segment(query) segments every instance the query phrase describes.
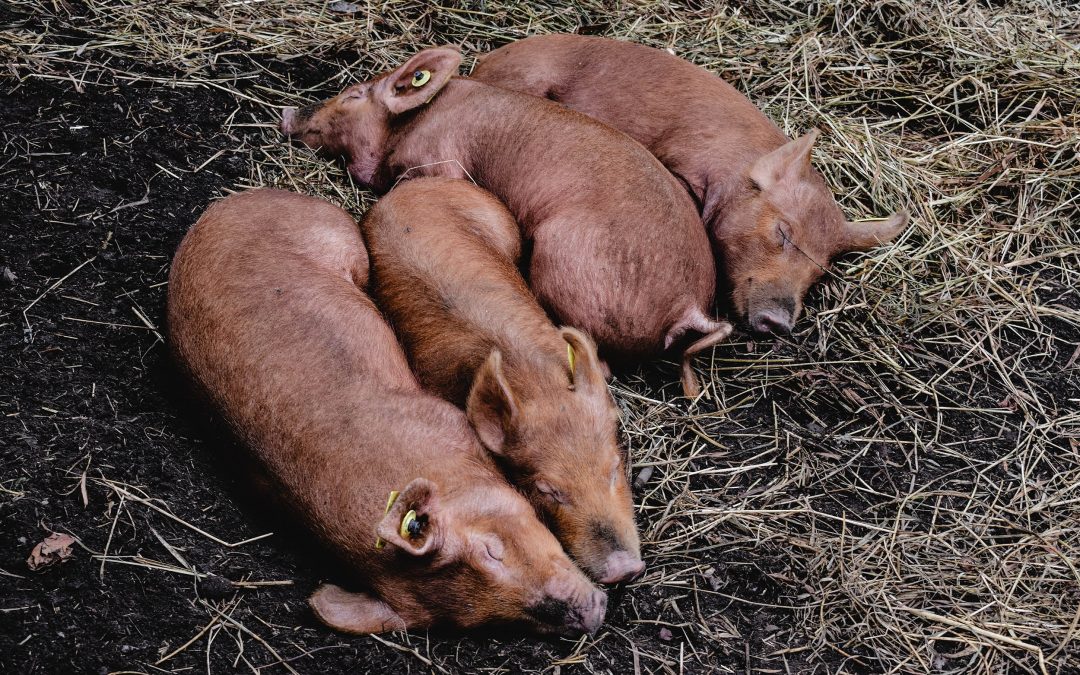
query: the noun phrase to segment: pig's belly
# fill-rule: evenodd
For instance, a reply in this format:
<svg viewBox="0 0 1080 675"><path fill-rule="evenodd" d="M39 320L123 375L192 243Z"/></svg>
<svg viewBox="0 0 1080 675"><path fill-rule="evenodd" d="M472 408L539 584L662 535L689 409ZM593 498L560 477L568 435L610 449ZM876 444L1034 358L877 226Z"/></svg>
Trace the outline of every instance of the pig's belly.
<svg viewBox="0 0 1080 675"><path fill-rule="evenodd" d="M560 322L586 331L604 352L617 360L650 357L662 352L666 335L676 320L691 306L706 307L711 300L711 288L702 278L710 273L688 260L685 252L636 246L626 238L605 237L554 221L536 230L529 270L529 284L543 305Z"/></svg>

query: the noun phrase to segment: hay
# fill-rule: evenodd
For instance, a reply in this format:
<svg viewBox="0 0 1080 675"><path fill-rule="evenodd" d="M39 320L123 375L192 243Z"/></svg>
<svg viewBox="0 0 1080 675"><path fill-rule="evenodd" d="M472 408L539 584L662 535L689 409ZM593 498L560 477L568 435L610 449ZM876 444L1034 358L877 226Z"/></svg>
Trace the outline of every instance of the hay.
<svg viewBox="0 0 1080 675"><path fill-rule="evenodd" d="M249 185L276 185L324 196L360 215L372 200L336 167L282 142L273 125L278 107L312 100L400 61L420 46L456 42L471 55L528 34L579 29L665 48L726 77L793 135L815 125L825 133L814 158L851 219L880 215L902 206L913 210L913 224L894 246L847 258L812 296L795 336L774 344L734 342L702 360L708 398L689 406L677 397L676 368L668 363L622 377L615 384L635 471L652 470L637 499L649 569L630 590L604 644L585 643L563 663L588 662L590 650L632 650L635 667L654 672L700 671L735 662L775 672L869 670L895 672L1080 671L1080 297L1080 110L1080 10L1047 0L1001 3L906 1L803 3L754 2L741 7L691 9L666 3L634 3L617 11L596 0L563 8L498 0L439 6L391 0L340 15L323 3L284 0L170 3L14 0L7 11L16 16L0 34L7 81L45 77L78 88L105 82L222 89L234 94L239 109L225 123L250 161ZM453 649L442 648L435 663L453 668ZM658 628L675 632L678 641L655 640Z"/></svg>

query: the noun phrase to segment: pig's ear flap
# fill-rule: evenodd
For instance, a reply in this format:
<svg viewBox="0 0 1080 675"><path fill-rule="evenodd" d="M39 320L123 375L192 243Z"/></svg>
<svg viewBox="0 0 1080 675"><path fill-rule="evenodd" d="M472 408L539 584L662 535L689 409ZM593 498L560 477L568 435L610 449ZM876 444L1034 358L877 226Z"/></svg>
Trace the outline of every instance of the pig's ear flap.
<svg viewBox="0 0 1080 675"><path fill-rule="evenodd" d="M458 70L462 59L459 52L450 48L435 48L421 51L385 78L379 96L392 115L397 115L420 106L430 101Z"/></svg>
<svg viewBox="0 0 1080 675"><path fill-rule="evenodd" d="M785 179L797 179L810 169L811 150L819 135L819 131L814 129L799 138L789 142L755 161L749 171L749 177L760 190L768 190Z"/></svg>
<svg viewBox="0 0 1080 675"><path fill-rule="evenodd" d="M518 405L504 374L501 353L497 350L493 350L486 361L476 373L466 406L467 416L484 446L494 454L501 455L506 441L506 436L518 413Z"/></svg>
<svg viewBox="0 0 1080 675"><path fill-rule="evenodd" d="M592 390L607 391L605 373L599 359L595 345L589 337L580 331L571 327L563 327L559 329L561 338L567 343L567 354L566 363L571 388L586 391Z"/></svg>
<svg viewBox="0 0 1080 675"><path fill-rule="evenodd" d="M440 528L441 524L437 515L437 500L435 483L423 478L415 478L396 497L392 495L385 514L376 528L376 549L391 545L416 556L422 556L437 550L441 544Z"/></svg>
<svg viewBox="0 0 1080 675"><path fill-rule="evenodd" d="M905 229L909 220L908 211L900 210L887 218L860 222L847 222L845 226L847 234L844 250L849 251L865 251L890 241Z"/></svg>
<svg viewBox="0 0 1080 675"><path fill-rule="evenodd" d="M367 634L380 633L395 630L405 630L409 628L404 619L384 602L364 593L350 592L332 584L323 584L309 599L309 604L316 616L326 625L341 632L357 634Z"/></svg>

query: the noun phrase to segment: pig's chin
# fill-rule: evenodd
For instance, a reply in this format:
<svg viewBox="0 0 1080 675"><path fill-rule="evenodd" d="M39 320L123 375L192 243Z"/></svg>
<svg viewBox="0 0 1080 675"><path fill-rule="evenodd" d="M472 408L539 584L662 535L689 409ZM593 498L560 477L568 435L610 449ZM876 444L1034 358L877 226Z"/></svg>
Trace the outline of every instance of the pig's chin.
<svg viewBox="0 0 1080 675"><path fill-rule="evenodd" d="M534 620L531 624L532 631L541 636L573 638L577 638L590 632L585 627L579 623L564 623L552 624L540 622Z"/></svg>
<svg viewBox="0 0 1080 675"><path fill-rule="evenodd" d="M353 180L362 185L368 187L381 191L385 191L388 186L380 186L379 173L380 163L377 157L372 156L358 155L350 160L347 165L347 169Z"/></svg>
<svg viewBox="0 0 1080 675"><path fill-rule="evenodd" d="M575 637L585 634L594 634L602 624L606 611L607 597L602 593L596 590L589 597L574 601L559 599L548 597L534 605L526 608L526 612L532 619L538 632L570 637Z"/></svg>

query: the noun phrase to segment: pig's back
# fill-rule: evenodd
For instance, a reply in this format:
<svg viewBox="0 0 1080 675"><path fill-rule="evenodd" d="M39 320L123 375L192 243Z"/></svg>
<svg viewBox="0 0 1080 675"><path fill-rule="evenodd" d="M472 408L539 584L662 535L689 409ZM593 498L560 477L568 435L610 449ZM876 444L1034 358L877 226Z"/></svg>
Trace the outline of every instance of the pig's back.
<svg viewBox="0 0 1080 675"><path fill-rule="evenodd" d="M372 251L373 291L395 328L423 387L463 406L476 371L495 347L514 350L520 343L535 351L543 340L558 340L555 329L515 267L520 250L518 226L506 208L490 193L463 180L440 178L418 178L401 183L380 200L363 221L363 231Z"/></svg>
<svg viewBox="0 0 1080 675"><path fill-rule="evenodd" d="M169 319L183 360L214 376L227 368L242 374L247 366L260 366L246 380L296 379L305 383L312 378L296 377L306 371L328 384L360 381L370 387L389 389L416 388L391 332L362 288L368 277L368 256L355 222L346 212L321 200L280 191L260 190L232 196L212 206L187 235L179 247L170 276ZM306 368L298 368L295 359L302 354Z"/></svg>
<svg viewBox="0 0 1080 675"><path fill-rule="evenodd" d="M756 157L782 145L787 139L774 123L737 89L708 71L665 51L630 42L590 36L550 35L529 38L506 45L483 57L470 77L502 87L544 97L590 116L633 137L697 191L718 175L728 175Z"/></svg>

